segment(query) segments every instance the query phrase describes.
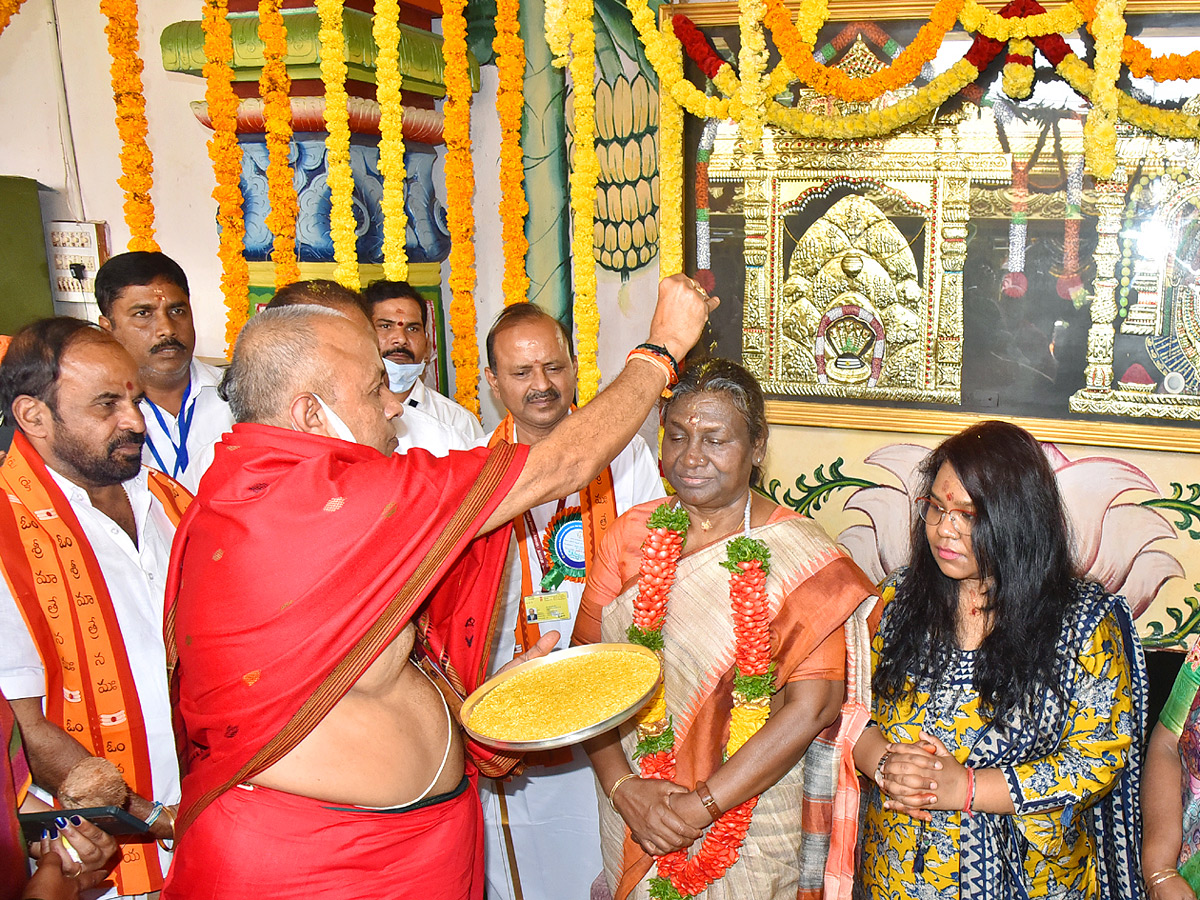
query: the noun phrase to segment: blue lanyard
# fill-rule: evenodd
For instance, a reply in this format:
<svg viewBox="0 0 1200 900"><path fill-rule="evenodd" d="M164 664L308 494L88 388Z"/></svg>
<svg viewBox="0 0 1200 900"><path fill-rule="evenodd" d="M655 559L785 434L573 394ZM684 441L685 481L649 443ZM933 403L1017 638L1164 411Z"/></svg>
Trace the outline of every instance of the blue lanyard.
<svg viewBox="0 0 1200 900"><path fill-rule="evenodd" d="M147 398L146 402L175 452L174 467L170 474L177 479L181 473L186 470L189 460L187 441L195 410L195 402L188 408L188 401L190 393L190 378L184 392L177 421L179 436L178 445L170 436L170 431L159 407ZM148 431L145 442L162 472L168 471Z"/></svg>

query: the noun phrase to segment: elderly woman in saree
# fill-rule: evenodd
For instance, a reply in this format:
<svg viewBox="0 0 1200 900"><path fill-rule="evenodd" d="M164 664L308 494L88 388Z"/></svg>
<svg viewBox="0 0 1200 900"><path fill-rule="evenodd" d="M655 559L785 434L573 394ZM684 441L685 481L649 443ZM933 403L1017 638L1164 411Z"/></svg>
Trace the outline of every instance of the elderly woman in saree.
<svg viewBox="0 0 1200 900"><path fill-rule="evenodd" d="M1126 601L1074 576L1068 528L1054 475L1037 441L1008 422L984 422L944 441L923 463L921 496L916 502L911 563L884 583L882 624L874 640L874 720L854 749L858 768L878 785L868 800L862 850L863 882L872 898L939 900L958 898L1130 898L1142 896L1138 876L1139 815L1137 792L1144 725L1146 675L1143 656Z"/></svg>
<svg viewBox="0 0 1200 900"><path fill-rule="evenodd" d="M598 782L604 878L613 897L789 898L850 895L858 796L850 745L866 720L867 612L875 603L875 586L815 523L777 505L751 489L766 452L767 434L762 393L753 376L731 362L715 360L688 370L663 407L663 468L676 496L632 508L607 532L588 577L574 643L631 641L660 651L664 686L632 723L585 743Z"/></svg>

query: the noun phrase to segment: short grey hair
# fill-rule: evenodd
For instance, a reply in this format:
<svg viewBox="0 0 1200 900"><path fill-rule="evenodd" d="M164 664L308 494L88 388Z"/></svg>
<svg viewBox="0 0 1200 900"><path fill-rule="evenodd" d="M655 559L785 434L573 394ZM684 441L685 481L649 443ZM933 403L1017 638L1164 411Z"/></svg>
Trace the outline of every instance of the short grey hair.
<svg viewBox="0 0 1200 900"><path fill-rule="evenodd" d="M239 333L232 360L219 387L220 395L229 402L235 421L276 424L285 417L287 405L298 392L308 390L327 395L332 393L331 373L318 365L319 337L315 326L322 321L350 319L338 311L315 305L296 305L265 310L252 317Z"/></svg>

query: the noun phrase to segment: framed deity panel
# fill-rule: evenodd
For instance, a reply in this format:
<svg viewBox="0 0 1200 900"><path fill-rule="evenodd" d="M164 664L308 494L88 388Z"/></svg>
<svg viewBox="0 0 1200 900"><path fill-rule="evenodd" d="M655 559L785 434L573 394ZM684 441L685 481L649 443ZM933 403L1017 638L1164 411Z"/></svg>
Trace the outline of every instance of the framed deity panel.
<svg viewBox="0 0 1200 900"><path fill-rule="evenodd" d="M686 269L709 269L723 305L713 317L713 350L747 365L768 392L770 419L782 423L930 433L952 432L979 418L1013 418L1045 440L1200 452L1200 159L1196 141L1162 139L1120 124L1116 173L1099 183L1083 173L1083 103L1039 58L1033 97L1019 104L1005 98L998 68L917 124L879 139L809 141L769 127L760 152L746 153L732 122L685 120L685 184L697 178L685 201L685 221L691 221ZM915 35L929 8L913 5L909 20L854 22L867 11L832 4L834 21L820 33L835 64L859 76L878 70ZM737 60L737 7L725 3L673 5L700 26L718 53ZM902 88L872 103L844 103L793 87L781 103L828 112L859 112L897 102L917 87ZM1154 6L1129 4L1130 28L1156 51ZM1147 85L1121 85L1182 107L1196 84ZM1200 17L1191 11L1170 19L1175 34L1200 32ZM944 48L948 64L965 52L966 43Z"/></svg>

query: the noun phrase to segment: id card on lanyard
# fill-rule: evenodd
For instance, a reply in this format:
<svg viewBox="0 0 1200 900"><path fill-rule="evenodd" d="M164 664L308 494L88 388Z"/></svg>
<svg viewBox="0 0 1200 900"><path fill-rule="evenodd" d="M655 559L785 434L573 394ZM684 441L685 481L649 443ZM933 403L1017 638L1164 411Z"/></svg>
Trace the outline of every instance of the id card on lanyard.
<svg viewBox="0 0 1200 900"><path fill-rule="evenodd" d="M149 432L146 432L145 442L160 470L176 479L186 470L189 460L187 441L195 410L195 402L189 408L190 378L182 398L179 415L176 420L179 437L178 444L171 436L170 430L160 408L147 398L146 401L169 444L174 451L174 466L168 467L165 463Z"/></svg>
<svg viewBox="0 0 1200 900"><path fill-rule="evenodd" d="M518 522L517 539L522 571L522 598L515 631L515 655L523 652L541 637L541 625L571 620L568 593L563 590L556 590L561 578L552 585L548 582L555 566L544 546L541 532L534 523L531 512L527 510ZM535 585L529 549L532 542L542 578ZM552 523L559 518L565 508L565 498L559 500Z"/></svg>

